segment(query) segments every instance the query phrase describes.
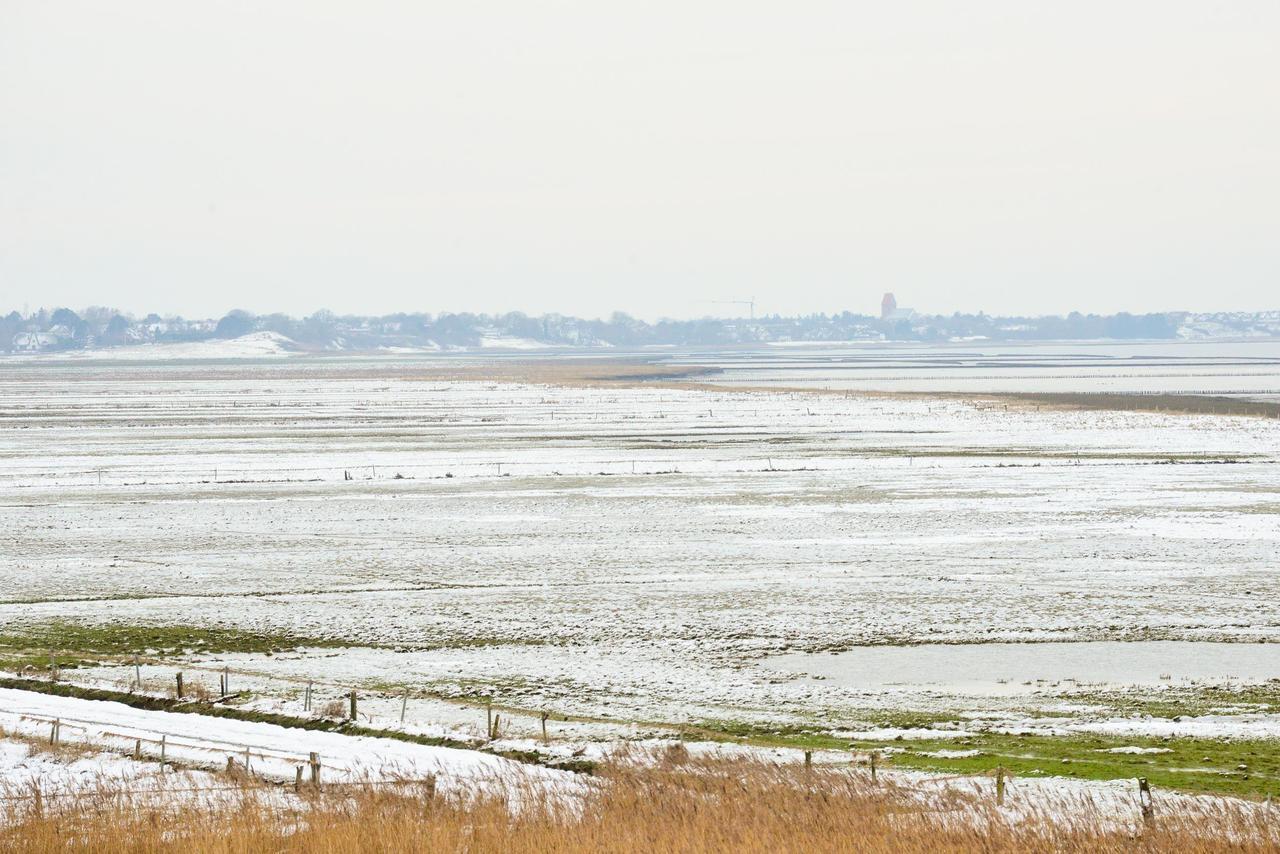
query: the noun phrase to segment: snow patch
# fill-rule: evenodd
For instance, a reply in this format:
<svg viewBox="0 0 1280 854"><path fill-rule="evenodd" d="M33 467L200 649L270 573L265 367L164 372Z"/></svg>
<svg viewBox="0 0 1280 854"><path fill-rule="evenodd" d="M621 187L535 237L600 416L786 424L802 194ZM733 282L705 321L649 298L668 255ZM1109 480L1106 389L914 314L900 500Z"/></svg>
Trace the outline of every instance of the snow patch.
<svg viewBox="0 0 1280 854"><path fill-rule="evenodd" d="M105 348L65 351L15 356L16 359L94 361L163 361L276 357L284 357L295 354L300 348L288 337L269 331L258 331L233 339L214 339L193 342L153 343Z"/></svg>
<svg viewBox="0 0 1280 854"><path fill-rule="evenodd" d="M479 345L481 349L539 350L552 348L553 345L537 341L533 339L498 335L486 335L480 338Z"/></svg>

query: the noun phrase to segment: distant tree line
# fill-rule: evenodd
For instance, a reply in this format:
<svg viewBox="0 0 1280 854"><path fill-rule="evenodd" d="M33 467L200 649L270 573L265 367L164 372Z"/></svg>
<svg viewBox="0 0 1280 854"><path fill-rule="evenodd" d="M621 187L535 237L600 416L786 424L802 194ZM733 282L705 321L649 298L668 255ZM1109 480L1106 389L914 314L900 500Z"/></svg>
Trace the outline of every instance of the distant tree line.
<svg viewBox="0 0 1280 854"><path fill-rule="evenodd" d="M692 346L743 345L771 342L957 341L962 340L1030 341L1035 340L1155 340L1176 338L1193 322L1226 336L1280 335L1280 312L1192 315L1185 312L1099 315L1074 313L1065 316L1000 317L983 314L923 315L883 318L846 312L787 317L773 315L757 318L711 318L647 322L619 312L606 319L586 319L554 314L533 317L517 312L498 315L461 313L399 313L380 316L340 315L321 310L300 319L282 314L256 315L237 309L218 319L187 320L181 317L150 314L142 318L108 308L92 307L77 312L67 308L43 309L24 315L14 311L0 318L0 351L67 350L152 343L187 342L237 338L254 333L275 333L308 350L370 350L401 347L450 349L478 347L486 339L569 347L611 346L627 348L657 345Z"/></svg>

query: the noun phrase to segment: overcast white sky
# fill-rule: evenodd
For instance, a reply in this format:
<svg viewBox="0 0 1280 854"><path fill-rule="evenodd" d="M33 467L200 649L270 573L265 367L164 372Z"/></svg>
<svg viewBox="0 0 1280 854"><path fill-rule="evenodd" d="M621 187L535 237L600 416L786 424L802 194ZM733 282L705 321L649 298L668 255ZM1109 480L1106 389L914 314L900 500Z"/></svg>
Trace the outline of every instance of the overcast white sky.
<svg viewBox="0 0 1280 854"><path fill-rule="evenodd" d="M710 300L756 298L760 312L875 311L885 289L916 310L1004 313L1280 308L1280 2L1192 0L771 2L466 0L462 2L239 2L0 0L0 308L96 304L205 317L239 306L254 311L555 311L596 316L622 309L644 317L737 313Z"/></svg>

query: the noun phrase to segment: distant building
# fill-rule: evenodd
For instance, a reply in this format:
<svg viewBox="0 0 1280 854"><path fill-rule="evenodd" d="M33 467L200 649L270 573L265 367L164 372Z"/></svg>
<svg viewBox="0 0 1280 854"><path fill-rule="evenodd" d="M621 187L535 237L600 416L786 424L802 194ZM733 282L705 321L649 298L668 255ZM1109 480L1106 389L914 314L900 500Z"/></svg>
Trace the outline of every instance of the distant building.
<svg viewBox="0 0 1280 854"><path fill-rule="evenodd" d="M907 308L898 309L896 298L893 293L885 293L881 305L881 316L882 320L896 320L911 319L915 314L914 310Z"/></svg>
<svg viewBox="0 0 1280 854"><path fill-rule="evenodd" d="M43 332L20 332L12 340L12 349L22 351L36 351L52 348L60 342L59 338L51 333Z"/></svg>

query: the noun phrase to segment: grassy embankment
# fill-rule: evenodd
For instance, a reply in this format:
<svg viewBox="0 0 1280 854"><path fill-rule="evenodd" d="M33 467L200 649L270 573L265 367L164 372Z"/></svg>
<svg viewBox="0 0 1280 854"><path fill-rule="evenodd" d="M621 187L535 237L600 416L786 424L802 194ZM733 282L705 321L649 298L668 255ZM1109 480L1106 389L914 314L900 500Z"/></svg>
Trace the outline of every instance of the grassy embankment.
<svg viewBox="0 0 1280 854"><path fill-rule="evenodd" d="M131 852L407 852L430 851L505 852L831 852L858 851L867 854L957 852L1091 852L1280 852L1280 835L1265 807L1222 803L1156 803L1156 814L1144 822L1135 803L1100 804L1084 798L1011 791L1003 809L990 794L872 782L867 774L747 761L693 761L671 750L654 764L622 761L603 769L597 783L572 790L495 780L468 791L449 790L431 781L405 781L405 785L340 787L291 795L233 780L213 797L154 794L120 795L106 785L86 797L49 795L42 800L25 791L0 802L0 849L17 852L102 851Z"/></svg>
<svg viewBox="0 0 1280 854"><path fill-rule="evenodd" d="M966 735L895 741L839 739L814 726L781 727L742 722L711 722L684 728L685 736L799 750L843 750L859 756L884 750L885 762L895 767L955 774L985 773L999 767L1022 777L1057 776L1091 780L1130 779L1143 775L1160 788L1255 797L1280 796L1280 740L1255 740L976 732ZM0 636L0 662L10 672L28 667L45 673L51 654L62 669L114 660L142 653L153 659L194 651L205 653L246 652L267 654L305 646L341 645L339 641L205 628L58 623L32 627ZM1119 693L1092 696L1094 704L1118 713L1167 717L1204 714L1227 707L1250 712L1280 711L1279 681L1242 689L1199 688L1163 692L1158 696L1133 696ZM176 704L184 711L311 728L335 729L355 734L403 736L345 722L272 715L235 707L247 696ZM4 680L0 685L124 702L146 708L169 708L173 701L123 692L92 690L34 680ZM874 716L873 725L922 728L957 725L957 715L903 711ZM412 737L425 743L471 748L475 745ZM538 711L495 705L500 712L537 715ZM929 756L940 751L978 751L974 756ZM1106 751L1127 747L1151 749L1149 753L1111 753ZM411 686L372 686L394 695ZM537 755L511 757L539 762ZM658 729L663 722L648 722Z"/></svg>
<svg viewBox="0 0 1280 854"><path fill-rule="evenodd" d="M981 774L1002 767L1016 777L1033 778L1053 776L1085 780L1131 780L1145 776L1154 787L1188 792L1224 794L1253 798L1280 797L1280 740L1238 740L1223 738L1167 738L1078 734L1056 735L979 732L917 739L849 740L802 728L781 730L725 723L709 725L693 732L710 737L727 736L754 744L798 749L850 751L852 759L864 764L868 753L877 752L881 766L962 775ZM1111 753L1116 748L1135 748L1159 751L1150 753ZM976 750L976 755L936 755L941 752L968 753Z"/></svg>

